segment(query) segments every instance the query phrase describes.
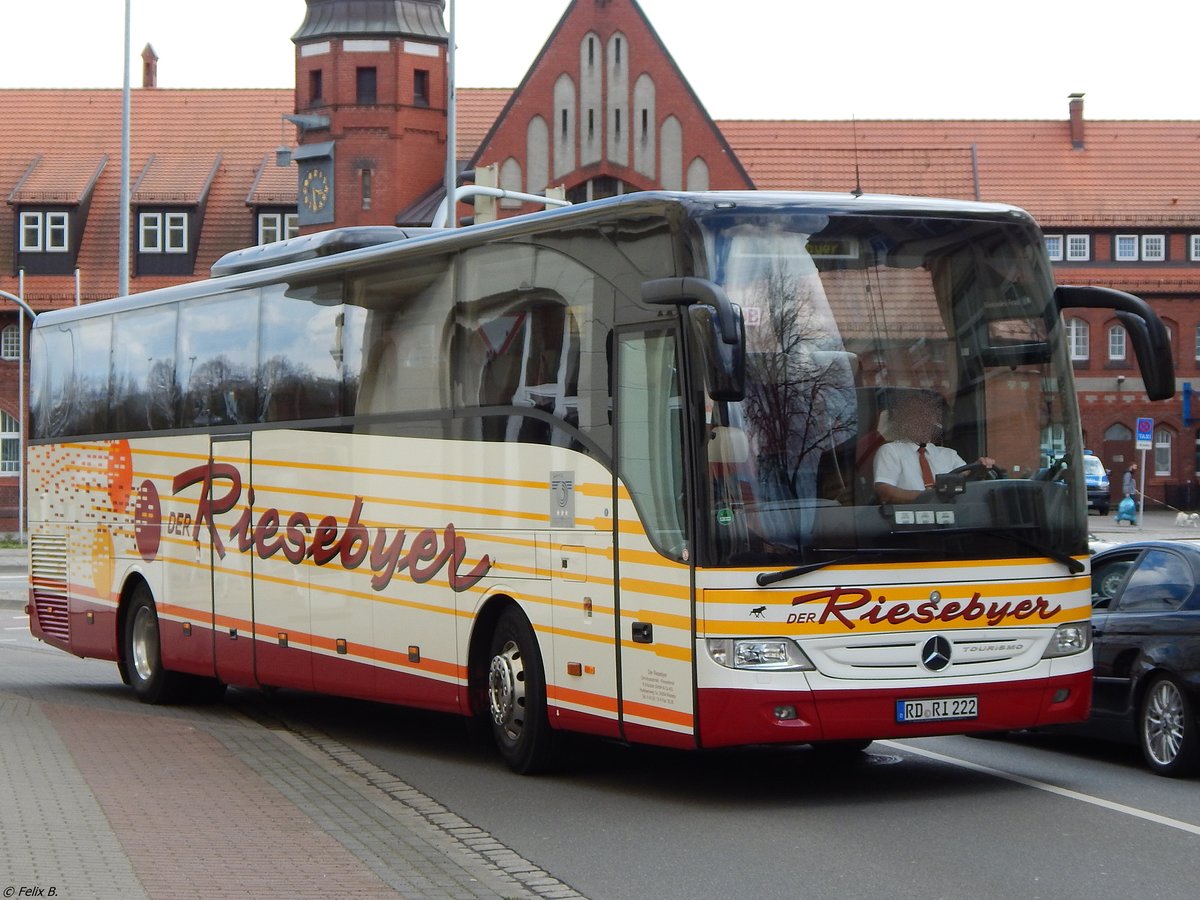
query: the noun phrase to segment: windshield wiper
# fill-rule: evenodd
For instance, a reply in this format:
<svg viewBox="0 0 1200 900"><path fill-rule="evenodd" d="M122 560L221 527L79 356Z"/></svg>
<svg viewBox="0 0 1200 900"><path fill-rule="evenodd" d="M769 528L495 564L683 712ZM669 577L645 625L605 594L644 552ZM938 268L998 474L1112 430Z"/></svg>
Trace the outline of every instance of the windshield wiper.
<svg viewBox="0 0 1200 900"><path fill-rule="evenodd" d="M763 587L834 565L878 561L901 555L908 557L915 556L933 556L935 551L923 551L912 548L897 548L854 552L850 551L840 556L825 560L801 564L781 571L759 573L756 577L756 583ZM1078 574L1084 570L1084 565L1073 557L1055 548L1042 545L1038 542L1009 531L988 532L1006 538L1020 545L1034 550L1066 567L1071 574ZM956 535L980 533L977 529L964 529L943 528L937 529L905 530L904 535L919 534ZM833 552L833 547L829 549L820 552Z"/></svg>
<svg viewBox="0 0 1200 900"><path fill-rule="evenodd" d="M1008 531L1001 531L996 533L1013 541L1013 542L1032 549L1065 566L1071 574L1078 574L1084 571L1085 567L1081 562L1068 554L1055 548L1046 546L1038 542Z"/></svg>
<svg viewBox="0 0 1200 900"><path fill-rule="evenodd" d="M844 555L826 560L802 564L780 571L759 573L756 577L756 583L762 587L838 564L881 561L899 555L908 557L913 555L926 556L932 555L934 551L924 551L905 548L875 549L868 551L849 551ZM831 548L819 552L834 552Z"/></svg>
<svg viewBox="0 0 1200 900"><path fill-rule="evenodd" d="M971 528L933 528L929 529L905 529L903 534L944 535L984 534L1006 538L1015 543L1033 550L1065 566L1071 574L1078 574L1085 569L1083 564L1065 552L1020 535L1011 530L986 530Z"/></svg>

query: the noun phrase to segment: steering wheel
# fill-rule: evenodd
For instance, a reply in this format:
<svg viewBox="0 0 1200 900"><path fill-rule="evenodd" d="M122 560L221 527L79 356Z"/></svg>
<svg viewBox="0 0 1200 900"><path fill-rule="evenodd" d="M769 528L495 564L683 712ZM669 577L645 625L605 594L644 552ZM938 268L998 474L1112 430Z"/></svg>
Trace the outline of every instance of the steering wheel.
<svg viewBox="0 0 1200 900"><path fill-rule="evenodd" d="M953 469L948 474L965 476L970 480L990 480L1003 479L1007 477L1007 471L995 465L987 466L977 461Z"/></svg>

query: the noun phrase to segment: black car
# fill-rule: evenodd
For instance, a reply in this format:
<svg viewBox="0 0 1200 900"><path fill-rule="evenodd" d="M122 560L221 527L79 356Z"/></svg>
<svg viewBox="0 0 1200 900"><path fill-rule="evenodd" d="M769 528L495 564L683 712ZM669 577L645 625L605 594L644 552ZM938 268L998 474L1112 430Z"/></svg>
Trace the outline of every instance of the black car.
<svg viewBox="0 0 1200 900"><path fill-rule="evenodd" d="M1092 592L1095 665L1091 714L1085 730L1098 736L1137 741L1150 768L1158 774L1177 777L1200 769L1200 627L1200 541L1141 541L1124 544L1097 554L1092 560Z"/></svg>

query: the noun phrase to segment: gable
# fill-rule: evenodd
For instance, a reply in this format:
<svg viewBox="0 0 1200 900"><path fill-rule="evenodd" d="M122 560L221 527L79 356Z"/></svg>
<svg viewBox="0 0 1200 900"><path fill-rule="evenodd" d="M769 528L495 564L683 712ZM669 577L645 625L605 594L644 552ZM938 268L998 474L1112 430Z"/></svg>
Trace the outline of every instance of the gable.
<svg viewBox="0 0 1200 900"><path fill-rule="evenodd" d="M746 189L754 186L722 134L704 108L635 0L573 0L524 78L481 141L471 161L473 166L498 165L502 187L539 194L549 186L565 185L569 196L584 189L616 193L644 189Z"/></svg>

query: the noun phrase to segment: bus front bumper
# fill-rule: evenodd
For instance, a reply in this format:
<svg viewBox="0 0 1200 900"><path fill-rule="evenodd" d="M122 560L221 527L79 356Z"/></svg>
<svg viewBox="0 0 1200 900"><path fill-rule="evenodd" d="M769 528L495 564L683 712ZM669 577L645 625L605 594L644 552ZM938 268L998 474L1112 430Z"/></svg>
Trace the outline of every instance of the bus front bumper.
<svg viewBox="0 0 1200 900"><path fill-rule="evenodd" d="M755 744L805 743L847 740L895 738L978 732L1008 731L1085 720L1089 713L1091 697L1091 670L1043 678L1010 682L842 690L788 691L718 688L698 690L698 744L707 748ZM904 720L917 713L940 716L932 719Z"/></svg>

